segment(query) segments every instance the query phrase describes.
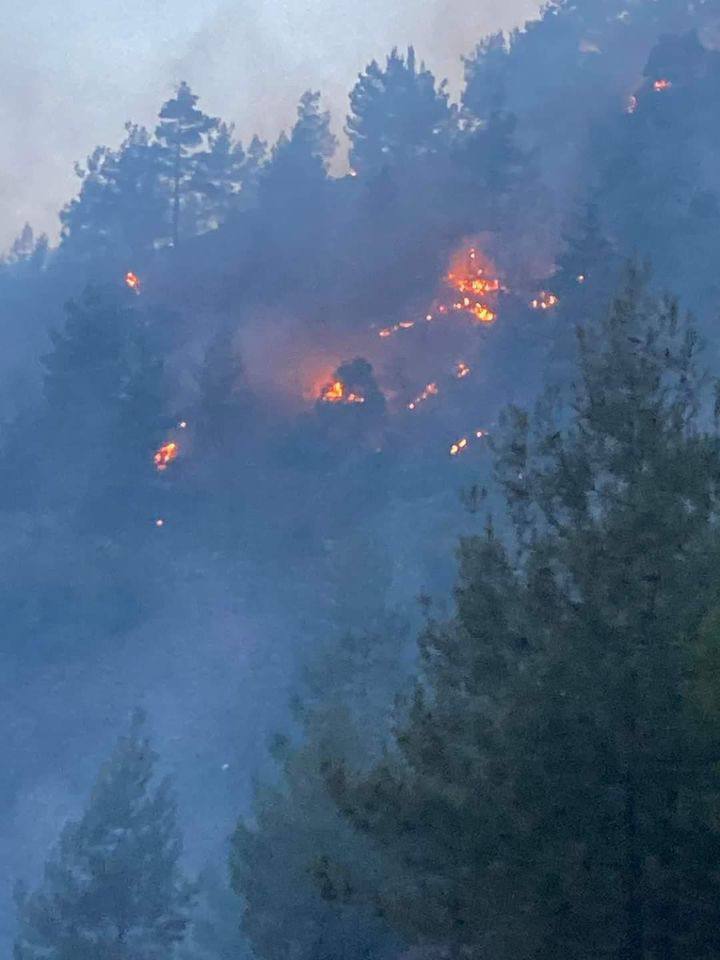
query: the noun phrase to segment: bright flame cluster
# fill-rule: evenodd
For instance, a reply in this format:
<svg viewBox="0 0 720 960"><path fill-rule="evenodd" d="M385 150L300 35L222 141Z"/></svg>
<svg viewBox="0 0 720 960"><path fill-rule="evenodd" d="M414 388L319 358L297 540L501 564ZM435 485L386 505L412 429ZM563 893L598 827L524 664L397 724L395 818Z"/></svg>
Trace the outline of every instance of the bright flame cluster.
<svg viewBox="0 0 720 960"><path fill-rule="evenodd" d="M365 402L365 398L361 395L353 392L348 392L344 382L337 380L323 387L320 398L323 402L330 403L361 404Z"/></svg>
<svg viewBox="0 0 720 960"><path fill-rule="evenodd" d="M436 305L435 310L427 313L423 322L430 323L436 320L438 315L446 315L452 311L468 313L480 324L492 324L497 318L496 312L484 298L496 295L505 290L498 278L488 276L486 268L479 266L479 256L475 247L465 252L465 264L456 265L445 277L445 281L455 292L463 295L461 299ZM380 330L378 334L380 338L386 339L404 330L413 329L421 320L405 320Z"/></svg>
<svg viewBox="0 0 720 960"><path fill-rule="evenodd" d="M655 81L653 85L654 92L665 92L672 88L673 84L670 80L663 78Z"/></svg>
<svg viewBox="0 0 720 960"><path fill-rule="evenodd" d="M453 304L453 309L459 311L466 311L472 314L479 323L490 324L494 322L497 316L496 312L483 300L470 298L467 294L472 294L477 298L500 293L502 289L499 279L486 276L486 270L478 264L478 254L476 248L471 248L467 253L465 266L460 269L456 268L448 273L446 280L458 293L464 294L463 299Z"/></svg>
<svg viewBox="0 0 720 960"><path fill-rule="evenodd" d="M158 471L162 472L176 459L179 453L179 447L177 443L170 441L161 446L154 454L154 462Z"/></svg>

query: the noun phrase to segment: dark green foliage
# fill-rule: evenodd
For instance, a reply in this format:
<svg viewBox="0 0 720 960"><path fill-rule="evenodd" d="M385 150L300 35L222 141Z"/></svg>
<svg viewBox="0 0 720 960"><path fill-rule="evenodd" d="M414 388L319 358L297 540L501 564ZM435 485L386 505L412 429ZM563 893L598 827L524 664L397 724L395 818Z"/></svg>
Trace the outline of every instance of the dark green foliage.
<svg viewBox="0 0 720 960"><path fill-rule="evenodd" d="M584 333L572 418L565 426L545 403L534 418L511 409L497 447L499 478L504 488L515 538L506 548L493 532L463 541L455 617L447 622L430 622L420 644L424 672L408 720L398 731L395 750L368 774L350 775L342 765L331 766L328 780L340 810L392 858L397 871L387 870L375 893L395 927L415 942L433 942L470 956L659 958L711 956L719 947L715 858L720 850L716 814L720 797L716 769L720 717L699 713L691 692L698 667L694 636L717 595L718 538L715 530L720 443L702 428L702 378L696 366L696 339L671 302L653 302L637 272L632 274L605 321Z"/></svg>
<svg viewBox="0 0 720 960"><path fill-rule="evenodd" d="M156 134L158 153L166 185L171 201L171 237L174 248L178 246L180 235L180 222L183 206L194 194L206 192L207 184L206 167L217 163L219 149L216 141L213 162L208 159L208 137L217 130L218 120L205 114L196 107L198 99L186 82L182 82L177 89L175 97L167 101L161 109ZM233 174L229 169L221 178L232 182ZM218 172L213 170L214 181L210 180L211 186L217 187ZM235 163L236 159L228 148L226 157Z"/></svg>
<svg viewBox="0 0 720 960"><path fill-rule="evenodd" d="M129 734L121 738L107 764L101 769L84 816L66 826L45 869L43 882L35 892L19 896L20 929L14 952L16 960L88 960L167 957L183 936L192 894L177 865L181 850L174 804L168 782L154 783L156 758L144 732L140 715L135 716Z"/></svg>
<svg viewBox="0 0 720 960"><path fill-rule="evenodd" d="M388 57L384 71L374 59L358 80L350 96L351 112L347 119L346 129L351 141L350 161L352 166L359 174L376 176L385 168L405 169L419 158L427 160L447 150L455 121L455 114L449 104L444 82L437 87L432 73L422 63L418 70L414 49L410 47L405 58L395 48Z"/></svg>
<svg viewBox="0 0 720 960"><path fill-rule="evenodd" d="M88 159L84 168L79 166L75 169L82 182L79 196L70 202L61 213L63 252L73 259L97 261L109 257L119 262L123 271L131 268L137 259L146 255L165 234L167 227L167 205L160 186L160 153L144 128L128 123L126 127L126 138L117 150L99 146Z"/></svg>
<svg viewBox="0 0 720 960"><path fill-rule="evenodd" d="M339 814L327 792L321 770L328 757L354 756L360 763L377 756L387 735L393 692L401 683L405 632L396 619L384 615L379 632L349 635L341 642L325 641L318 646L306 672L303 699L296 704L296 714L302 725L302 741L297 746L280 737L272 750L278 767L279 784L256 789L253 818L239 823L232 841L231 866L233 886L245 903L244 927L256 957L266 960L309 960L341 956L345 960L395 956L400 942L374 910L372 887L382 872L382 860Z"/></svg>
<svg viewBox="0 0 720 960"><path fill-rule="evenodd" d="M306 91L301 98L297 110L297 119L289 136L283 133L273 148L271 157L263 172L261 180L261 194L263 201L271 210L287 202L292 203L294 208L300 209L315 202L318 188L322 186L327 178L328 164L334 154L337 144L336 139L330 130L330 114L320 109L320 92Z"/></svg>

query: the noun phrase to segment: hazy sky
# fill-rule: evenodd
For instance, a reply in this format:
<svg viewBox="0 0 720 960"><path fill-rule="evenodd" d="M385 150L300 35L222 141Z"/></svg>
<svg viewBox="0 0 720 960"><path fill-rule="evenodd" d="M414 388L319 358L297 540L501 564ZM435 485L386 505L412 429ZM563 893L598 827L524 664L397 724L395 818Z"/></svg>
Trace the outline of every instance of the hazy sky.
<svg viewBox="0 0 720 960"><path fill-rule="evenodd" d="M308 87L321 89L339 127L345 115L347 93L357 74L372 57L383 58L392 46L412 44L438 75L448 77L455 92L461 77L460 54L469 51L484 33L523 22L537 12L538 0L111 0L28 0L9 4L0 38L0 250L8 244L28 219L37 230L57 231L57 210L76 190L73 162L83 159L98 144L117 145L128 118L151 126L159 106L181 78L189 80L207 111L235 123L243 138L256 131L271 139L291 121L299 95Z"/></svg>

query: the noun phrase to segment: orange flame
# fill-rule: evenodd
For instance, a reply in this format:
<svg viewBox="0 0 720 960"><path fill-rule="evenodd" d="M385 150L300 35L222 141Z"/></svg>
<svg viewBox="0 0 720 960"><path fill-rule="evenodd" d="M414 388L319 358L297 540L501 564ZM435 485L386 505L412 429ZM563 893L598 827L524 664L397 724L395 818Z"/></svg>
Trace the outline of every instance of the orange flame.
<svg viewBox="0 0 720 960"><path fill-rule="evenodd" d="M497 277L488 275L493 271L490 264L480 265L480 257L475 247L455 258L452 268L446 276L446 281L459 293L464 294L463 299L452 304L453 310L469 312L481 324L492 324L496 319L496 313L487 302L472 299L466 294L473 294L477 297L496 295L504 289Z"/></svg>
<svg viewBox="0 0 720 960"><path fill-rule="evenodd" d="M672 88L673 85L671 81L665 78L654 81L653 88L655 92L664 92Z"/></svg>
<svg viewBox="0 0 720 960"><path fill-rule="evenodd" d="M464 437L451 445L450 450L450 455L454 457L457 456L469 448L470 440L468 437ZM487 430L480 429L474 432L475 439L484 439L489 435Z"/></svg>
<svg viewBox="0 0 720 960"><path fill-rule="evenodd" d="M322 388L320 398L323 402L330 403L361 404L365 402L365 398L361 395L353 392L348 393L345 385L342 381L336 380Z"/></svg>
<svg viewBox="0 0 720 960"><path fill-rule="evenodd" d="M420 395L412 402L408 404L408 409L412 411L416 409L422 403L430 397L435 396L439 393L439 389L436 383L433 382L427 385Z"/></svg>
<svg viewBox="0 0 720 960"><path fill-rule="evenodd" d="M139 294L141 286L140 281L136 274L131 271L128 271L125 276L125 282L128 287L133 290L137 294Z"/></svg>
<svg viewBox="0 0 720 960"><path fill-rule="evenodd" d="M170 463L176 459L179 453L179 448L177 443L171 441L161 446L154 455L154 462L158 471L162 471L166 470Z"/></svg>
<svg viewBox="0 0 720 960"><path fill-rule="evenodd" d="M453 258L452 266L444 280L458 293L463 294L462 299L448 303L436 302L432 309L425 314L424 321L431 324L436 318L436 314L444 315L452 310L471 314L478 323L491 324L498 318L495 311L485 300L475 299L481 297L485 298L494 296L506 290L497 277L493 276L493 268L487 260L481 266L481 257L475 248L463 250ZM412 320L405 320L379 330L378 336L384 340L403 330L413 329L420 321Z"/></svg>

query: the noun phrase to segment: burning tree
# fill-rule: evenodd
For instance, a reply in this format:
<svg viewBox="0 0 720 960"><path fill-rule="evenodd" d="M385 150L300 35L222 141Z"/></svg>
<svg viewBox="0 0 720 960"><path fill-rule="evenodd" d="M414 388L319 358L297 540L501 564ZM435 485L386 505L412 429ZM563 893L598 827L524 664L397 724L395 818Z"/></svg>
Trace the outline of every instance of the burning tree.
<svg viewBox="0 0 720 960"><path fill-rule="evenodd" d="M331 407L347 407L364 408L377 412L383 412L385 408L385 399L376 382L371 365L366 360L358 358L338 367L331 381L322 387L316 406L320 409Z"/></svg>

